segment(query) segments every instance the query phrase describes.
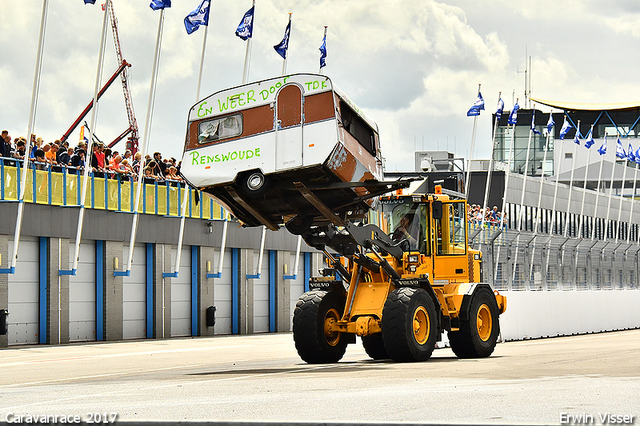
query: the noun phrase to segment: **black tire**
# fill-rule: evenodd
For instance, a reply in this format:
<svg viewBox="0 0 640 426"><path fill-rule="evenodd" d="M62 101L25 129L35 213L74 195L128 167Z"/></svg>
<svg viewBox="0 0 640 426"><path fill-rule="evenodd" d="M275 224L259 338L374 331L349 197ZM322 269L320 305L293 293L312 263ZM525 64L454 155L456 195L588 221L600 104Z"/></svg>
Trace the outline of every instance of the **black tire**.
<svg viewBox="0 0 640 426"><path fill-rule="evenodd" d="M490 356L495 348L500 331L499 322L498 305L492 292L484 288L479 288L475 292L471 301L469 312L469 319L460 322L460 330L447 332L449 339L451 348L458 358L481 358Z"/></svg>
<svg viewBox="0 0 640 426"><path fill-rule="evenodd" d="M326 332L326 325L340 319L345 305L345 298L337 292L328 292L321 290L313 290L303 294L296 304L293 319L293 335L296 349L300 357L309 364L330 363L338 362L344 355L348 341L347 335L340 332Z"/></svg>
<svg viewBox="0 0 640 426"><path fill-rule="evenodd" d="M253 170L245 173L240 176L237 181L239 186L243 193L253 198L259 197L265 194L269 186L269 182L266 176L262 172L258 170Z"/></svg>
<svg viewBox="0 0 640 426"><path fill-rule="evenodd" d="M286 229L293 235L302 235L308 232L313 223L313 216L302 216L298 215L285 224Z"/></svg>
<svg viewBox="0 0 640 426"><path fill-rule="evenodd" d="M387 353L392 360L399 362L408 362L425 361L431 356L436 344L438 331L438 319L436 309L433 301L429 295L424 289L403 287L390 292L383 309L382 326L382 339Z"/></svg>
<svg viewBox="0 0 640 426"><path fill-rule="evenodd" d="M370 357L375 360L389 359L388 355L383 342L381 333L377 333L372 335L362 337L362 343L366 353Z"/></svg>

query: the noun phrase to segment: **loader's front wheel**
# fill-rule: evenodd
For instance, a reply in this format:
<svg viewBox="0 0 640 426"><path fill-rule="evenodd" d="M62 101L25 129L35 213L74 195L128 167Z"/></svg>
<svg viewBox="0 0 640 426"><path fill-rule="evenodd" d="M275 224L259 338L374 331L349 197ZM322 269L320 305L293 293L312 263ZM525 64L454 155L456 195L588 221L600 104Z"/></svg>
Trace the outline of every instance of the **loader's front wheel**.
<svg viewBox="0 0 640 426"><path fill-rule="evenodd" d="M293 335L296 349L301 358L306 362L312 364L338 362L344 355L348 341L347 336L343 333L333 330L332 325L339 321L345 305L345 298L337 292L330 292L319 290L312 290L302 295L296 305L293 318Z"/></svg>
<svg viewBox="0 0 640 426"><path fill-rule="evenodd" d="M476 290L471 301L468 320L461 321L460 331L450 331L448 334L451 348L458 358L478 358L487 357L491 355L495 348L499 334L498 306L494 296L488 289L480 288Z"/></svg>
<svg viewBox="0 0 640 426"><path fill-rule="evenodd" d="M437 339L438 321L435 306L432 299L424 289L404 287L395 290L390 293L383 308L382 327L382 339L387 353L392 360L403 362L425 361L430 357L435 347Z"/></svg>
<svg viewBox="0 0 640 426"><path fill-rule="evenodd" d="M388 359L389 357L385 348L381 333L378 333L367 336L363 336L362 339L363 346L368 356L375 360Z"/></svg>

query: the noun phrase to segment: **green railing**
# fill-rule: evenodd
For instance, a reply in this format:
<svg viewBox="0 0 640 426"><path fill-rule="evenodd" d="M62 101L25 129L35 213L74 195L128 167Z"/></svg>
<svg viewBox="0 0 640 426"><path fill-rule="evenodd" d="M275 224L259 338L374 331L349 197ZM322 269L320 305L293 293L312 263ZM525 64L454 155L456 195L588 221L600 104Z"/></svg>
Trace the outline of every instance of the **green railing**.
<svg viewBox="0 0 640 426"><path fill-rule="evenodd" d="M186 217L210 220L224 219L225 213L222 207L201 191L195 191L179 181L160 181L144 182L138 212L141 213L180 217L183 197L186 190L188 199ZM83 178L82 174L75 174L76 170L71 167L60 167L30 163L26 183L25 202L70 207L80 205ZM110 177L98 177L91 173L88 180L88 185L84 206L89 208L132 213L135 205L135 198L138 182L133 182L132 177L117 175ZM18 201L20 190L22 169L18 167L22 161L13 159L0 158L0 200L4 202ZM199 202L195 203L198 193Z"/></svg>

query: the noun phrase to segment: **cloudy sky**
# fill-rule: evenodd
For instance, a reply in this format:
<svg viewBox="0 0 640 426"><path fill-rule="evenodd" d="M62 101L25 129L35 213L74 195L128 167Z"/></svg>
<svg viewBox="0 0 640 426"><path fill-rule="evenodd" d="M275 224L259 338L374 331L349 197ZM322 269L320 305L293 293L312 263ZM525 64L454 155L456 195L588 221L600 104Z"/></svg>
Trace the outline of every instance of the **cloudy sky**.
<svg viewBox="0 0 640 426"><path fill-rule="evenodd" d="M532 97L571 102L640 102L640 84L636 73L640 60L637 49L640 38L640 3L635 0L536 0L452 0L441 2L426 0L257 0L251 64L249 80L259 80L281 74L282 61L272 48L281 40L290 11L293 17L287 72L318 72L319 51L324 25L328 25L326 74L378 124L387 171L413 170L413 151L447 149L460 157L468 157L474 119L466 116L480 85L488 109L480 116L474 158L488 158L490 150L490 120L500 91L508 110L517 96L523 106L525 58L530 55ZM47 141L59 138L91 99L95 82L102 18L101 6L84 5L83 0L49 0L48 15L35 132ZM188 109L196 102L196 86L204 29L187 36L182 19L199 4L199 0L173 0L171 8L166 10L157 92L150 132L150 150L177 157L182 154ZM0 0L0 127L14 136L26 135L43 0ZM151 11L148 0L113 0L118 21L123 57L132 64L130 80L140 133L144 132L159 12ZM251 5L251 0L212 1L201 97L241 83L246 43L233 34L244 13ZM118 81L100 101L96 134L107 143L128 127L121 86ZM109 30L102 82L117 68L113 38ZM77 130L69 140L78 141Z"/></svg>

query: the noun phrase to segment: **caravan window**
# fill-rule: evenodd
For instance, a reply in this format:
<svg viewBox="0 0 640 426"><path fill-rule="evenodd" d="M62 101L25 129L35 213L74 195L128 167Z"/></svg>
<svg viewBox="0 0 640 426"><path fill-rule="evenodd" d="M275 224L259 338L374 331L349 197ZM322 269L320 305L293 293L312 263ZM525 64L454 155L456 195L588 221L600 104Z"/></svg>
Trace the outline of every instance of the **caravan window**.
<svg viewBox="0 0 640 426"><path fill-rule="evenodd" d="M343 126L371 155L376 156L376 135L374 130L345 102L341 99L340 104L340 113Z"/></svg>
<svg viewBox="0 0 640 426"><path fill-rule="evenodd" d="M221 140L241 135L242 134L243 124L242 114L231 115L201 122L198 125L198 143L203 144Z"/></svg>

